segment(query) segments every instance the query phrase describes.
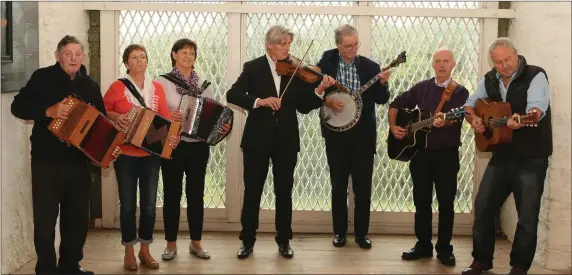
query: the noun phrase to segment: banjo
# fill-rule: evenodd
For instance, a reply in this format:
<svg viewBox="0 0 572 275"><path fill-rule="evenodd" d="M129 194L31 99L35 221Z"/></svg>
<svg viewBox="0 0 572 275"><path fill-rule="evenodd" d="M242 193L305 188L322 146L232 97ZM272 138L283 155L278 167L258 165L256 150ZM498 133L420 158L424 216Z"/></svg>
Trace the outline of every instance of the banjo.
<svg viewBox="0 0 572 275"><path fill-rule="evenodd" d="M357 124L361 116L363 105L361 94L376 82L380 78L378 74L361 87L358 92L352 93L347 89L337 89L327 94L327 97L339 100L344 104L342 111L337 112L326 106L322 106L320 109L320 118L325 127L333 131L340 132L349 130ZM406 53L404 50L396 59L392 61L388 67L382 69L383 72L406 61Z"/></svg>

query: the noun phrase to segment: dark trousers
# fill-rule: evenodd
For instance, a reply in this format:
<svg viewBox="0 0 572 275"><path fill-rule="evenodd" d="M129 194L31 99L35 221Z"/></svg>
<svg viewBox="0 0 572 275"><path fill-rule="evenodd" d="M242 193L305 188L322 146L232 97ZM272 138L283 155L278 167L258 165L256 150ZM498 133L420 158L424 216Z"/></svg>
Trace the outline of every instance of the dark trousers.
<svg viewBox="0 0 572 275"><path fill-rule="evenodd" d="M72 270L79 268L79 263L83 258L83 247L85 243L89 225L90 185L90 179L87 161L83 162L61 162L33 159L31 163L32 179L32 194L34 229L34 242L37 255L37 261L35 269L35 273L55 273L58 269ZM60 232L61 240L59 250L59 260L56 267L56 253L54 245L55 239L55 228L59 211L60 215Z"/></svg>
<svg viewBox="0 0 572 275"><path fill-rule="evenodd" d="M131 246L138 242L149 244L153 241L153 233L155 220L157 191L160 165L160 158L154 155L143 157L137 157L122 155L115 161L114 166L118 185L120 204L120 223L122 238L122 244L126 246ZM140 212L139 231L137 236L136 218L137 202L137 187L139 187L140 195Z"/></svg>
<svg viewBox="0 0 572 275"><path fill-rule="evenodd" d="M334 234L346 235L348 224L348 209L347 200L349 175L351 175L353 191L355 196L354 221L355 219L354 230L356 238L361 238L368 235L369 226L372 182L372 178L375 148L375 142L363 138L359 138L356 134L342 138L330 137L325 139L326 150L332 188L332 208L333 228Z"/></svg>
<svg viewBox="0 0 572 275"><path fill-rule="evenodd" d="M274 193L276 197L275 225L276 231L275 239L277 243L288 243L293 236L291 225L292 221L292 191L294 180L294 171L297 160L297 151L282 147L278 145L270 150L253 150L243 149L244 173L244 181L245 185L241 219L242 229L240 233L240 239L243 243L253 245L256 240L256 234L259 224L259 214L261 199L265 182L268 172L270 158L272 161L272 169L274 184Z"/></svg>
<svg viewBox="0 0 572 275"><path fill-rule="evenodd" d="M210 153L210 149L209 145L203 142L186 142L182 141L173 152L170 160L163 159L161 164L163 183L164 198L163 205L163 215L166 241L176 241L178 235L183 184L183 177L185 174L185 193L187 200L187 212L188 224L191 240L201 240L202 236L204 209L204 192L206 171Z"/></svg>
<svg viewBox="0 0 572 275"><path fill-rule="evenodd" d="M484 173L475 202L475 217L473 229L473 250L472 255L477 262L492 264L495 244L495 215L511 192L513 193L518 217L518 221L510 257L510 265L527 271L532 264L536 249L537 239L538 218L548 162L548 158L503 158L497 155L493 155Z"/></svg>
<svg viewBox="0 0 572 275"><path fill-rule="evenodd" d="M436 195L439 207L438 239L435 248L438 254L452 254L453 248L450 244L452 238L452 234L454 219L454 202L457 190L457 175L460 168L458 148L453 148L449 149L435 150L420 149L410 162L409 168L413 183L413 197L416 210L415 215L415 233L418 240L416 247L421 250L433 251L432 238L432 218L433 186L435 186Z"/></svg>

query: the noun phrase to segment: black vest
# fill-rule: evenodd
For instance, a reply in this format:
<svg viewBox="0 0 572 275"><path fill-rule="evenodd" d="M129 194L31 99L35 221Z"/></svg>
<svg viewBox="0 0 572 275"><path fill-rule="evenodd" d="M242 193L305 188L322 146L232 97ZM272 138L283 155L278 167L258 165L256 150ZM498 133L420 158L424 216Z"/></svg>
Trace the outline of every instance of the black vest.
<svg viewBox="0 0 572 275"><path fill-rule="evenodd" d="M546 111L545 115L539 122L537 127L524 127L514 131L512 143L496 147L495 154L511 157L547 157L551 155L553 150L551 119L551 110L549 105ZM525 58L519 55L519 65L514 79L511 83L507 91L506 100L511 105L512 113L525 114L526 112L528 89L533 78L539 73L544 73L548 80L545 70L537 66L527 64ZM494 68L485 75L485 86L486 92L489 98L495 101L502 102L503 100L500 91L499 84L499 80L496 76L497 71Z"/></svg>

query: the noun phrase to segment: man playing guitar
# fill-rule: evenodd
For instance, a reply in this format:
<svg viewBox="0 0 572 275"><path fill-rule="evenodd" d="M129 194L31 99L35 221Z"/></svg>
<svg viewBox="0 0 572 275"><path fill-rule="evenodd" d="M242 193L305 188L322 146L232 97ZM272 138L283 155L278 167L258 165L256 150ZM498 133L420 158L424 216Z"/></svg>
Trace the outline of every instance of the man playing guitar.
<svg viewBox="0 0 572 275"><path fill-rule="evenodd" d="M482 118L475 116L474 107L477 99L488 98L497 102L508 102L514 115L507 123L507 127L514 130L511 143L498 145L485 170L475 202L475 217L473 231L473 263L462 274L477 274L492 269L495 238L495 215L511 192L513 193L518 214L518 224L510 257L511 271L507 274L526 274L532 263L536 249L538 218L548 163L548 158L553 152L552 141L551 116L549 102L549 87L546 72L540 67L527 64L526 59L518 53L511 40L507 38L499 38L490 45L489 53L495 67L486 74L475 92L465 104L466 118L478 135L485 131ZM514 119L520 114L536 111L539 120L538 127L525 128Z"/></svg>
<svg viewBox="0 0 572 275"><path fill-rule="evenodd" d="M373 169L376 146L376 127L375 104L385 104L389 99L389 93L387 83L390 74L388 70L381 73L379 65L365 57L357 55L359 43L357 30L353 26L343 25L335 30L335 40L337 48L326 51L317 65L323 74L335 77L336 81L347 87L352 93L356 93L362 85L375 76L380 75L380 79L361 95L363 103L363 109L358 123L348 131L340 132L333 131L322 125L322 134L325 139L326 150L332 187L332 209L334 237L333 246L340 247L345 245L348 222L347 203L347 192L349 177L351 173L353 189L355 196L355 240L361 248L371 249L371 242L368 236ZM342 111L344 107L342 102L326 96L324 105L338 112ZM316 93L323 97L323 90L317 88ZM333 88L326 90L326 95L334 89Z"/></svg>
<svg viewBox="0 0 572 275"><path fill-rule="evenodd" d="M412 260L433 257L432 230L432 192L434 183L439 207L438 241L435 247L438 259L445 265L454 267L455 261L451 242L454 217L454 201L457 189L457 174L460 168L458 148L461 144L461 122L453 125L438 117L433 122L434 129L428 134L426 148L420 148L409 164L410 171L413 183L413 197L416 210L415 217L415 233L418 240L415 246L402 254L402 260ZM436 76L420 82L399 96L391 103L388 115L391 133L398 139L403 139L406 134L406 129L396 125L397 110L403 108L412 109L417 106L422 113L440 115L448 110L462 106L468 97L468 90L451 79L451 73L456 64L453 53L449 50L443 48L435 51L432 58L432 66Z"/></svg>

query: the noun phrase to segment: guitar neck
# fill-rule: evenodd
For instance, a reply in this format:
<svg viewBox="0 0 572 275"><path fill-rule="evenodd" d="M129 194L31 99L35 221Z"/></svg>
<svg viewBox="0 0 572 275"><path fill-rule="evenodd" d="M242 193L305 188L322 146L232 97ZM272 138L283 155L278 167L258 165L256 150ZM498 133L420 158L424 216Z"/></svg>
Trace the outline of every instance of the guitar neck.
<svg viewBox="0 0 572 275"><path fill-rule="evenodd" d="M432 118L430 118L411 124L411 129L412 131L416 131L429 126L432 125L435 119L433 116Z"/></svg>

